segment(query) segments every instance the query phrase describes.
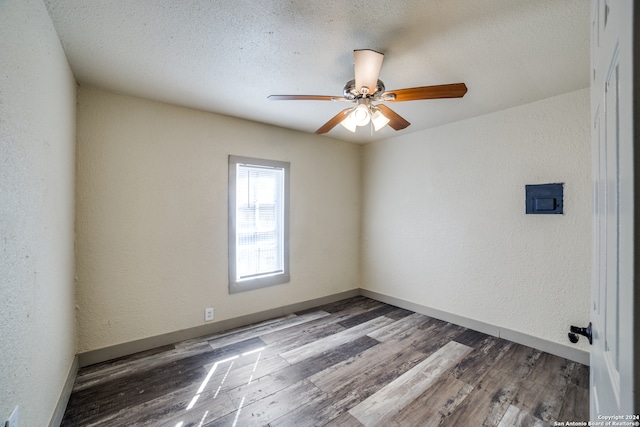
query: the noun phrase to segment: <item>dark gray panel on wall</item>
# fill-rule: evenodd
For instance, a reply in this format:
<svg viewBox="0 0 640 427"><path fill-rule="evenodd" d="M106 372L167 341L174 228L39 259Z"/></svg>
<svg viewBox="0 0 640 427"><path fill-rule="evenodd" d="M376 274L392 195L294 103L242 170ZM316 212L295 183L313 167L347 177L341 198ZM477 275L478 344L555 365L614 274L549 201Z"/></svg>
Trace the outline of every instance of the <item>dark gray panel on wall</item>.
<svg viewBox="0 0 640 427"><path fill-rule="evenodd" d="M552 184L525 185L526 199L526 214L563 214L563 183L556 183Z"/></svg>

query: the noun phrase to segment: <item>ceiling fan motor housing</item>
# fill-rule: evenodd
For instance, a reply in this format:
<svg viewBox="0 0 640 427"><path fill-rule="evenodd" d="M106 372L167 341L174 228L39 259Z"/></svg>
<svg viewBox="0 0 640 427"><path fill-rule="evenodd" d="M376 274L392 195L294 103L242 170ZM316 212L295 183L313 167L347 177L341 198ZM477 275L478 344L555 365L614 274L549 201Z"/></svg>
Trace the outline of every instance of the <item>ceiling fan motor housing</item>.
<svg viewBox="0 0 640 427"><path fill-rule="evenodd" d="M355 78L346 83L343 89L343 95L346 99L353 100L364 97L373 97L374 95L384 93L385 89L384 83L378 79L375 91L371 91L367 89L366 93L364 93L358 89L355 85Z"/></svg>

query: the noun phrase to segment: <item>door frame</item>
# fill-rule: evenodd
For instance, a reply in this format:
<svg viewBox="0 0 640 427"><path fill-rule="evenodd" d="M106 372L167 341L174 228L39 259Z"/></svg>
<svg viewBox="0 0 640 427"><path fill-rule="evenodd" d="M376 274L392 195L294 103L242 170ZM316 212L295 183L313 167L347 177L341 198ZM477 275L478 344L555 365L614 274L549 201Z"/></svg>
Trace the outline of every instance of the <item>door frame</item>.
<svg viewBox="0 0 640 427"><path fill-rule="evenodd" d="M592 0L591 71L591 114L593 150L592 154L594 189L594 247L591 312L594 345L591 352L590 399L592 421L602 421L602 416L631 416L640 413L640 318L634 314L640 310L640 282L635 265L640 266L640 191L633 191L640 188L640 148L640 125L640 31L639 26L640 6L634 7L634 0ZM602 327L611 323L603 319L611 307L606 302L607 295L600 292L613 284L618 293L614 311L618 366L613 369L608 355L609 351ZM607 94L610 90L607 84L612 63L620 77L616 81L616 96L613 110L616 118L614 151L616 155L613 164L606 153L612 154L607 127ZM603 306L605 315L598 314ZM612 20L607 27L607 17ZM600 402L595 398L600 394Z"/></svg>

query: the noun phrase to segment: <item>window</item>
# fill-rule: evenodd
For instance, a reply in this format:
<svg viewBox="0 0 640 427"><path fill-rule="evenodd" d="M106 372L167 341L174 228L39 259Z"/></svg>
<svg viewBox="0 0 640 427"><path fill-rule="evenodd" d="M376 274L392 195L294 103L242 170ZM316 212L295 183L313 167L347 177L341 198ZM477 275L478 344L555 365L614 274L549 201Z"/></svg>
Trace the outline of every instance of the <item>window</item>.
<svg viewBox="0 0 640 427"><path fill-rule="evenodd" d="M289 282L288 212L289 208L289 163L236 156L229 156L229 292L235 293Z"/></svg>

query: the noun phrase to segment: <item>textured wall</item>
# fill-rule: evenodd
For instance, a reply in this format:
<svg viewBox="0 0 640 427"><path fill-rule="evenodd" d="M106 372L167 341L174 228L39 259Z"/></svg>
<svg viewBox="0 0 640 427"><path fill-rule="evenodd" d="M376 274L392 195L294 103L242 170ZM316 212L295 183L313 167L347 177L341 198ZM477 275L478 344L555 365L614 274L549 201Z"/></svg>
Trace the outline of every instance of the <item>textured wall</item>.
<svg viewBox="0 0 640 427"><path fill-rule="evenodd" d="M585 89L523 106L372 144L365 146L364 169L362 288L559 343L569 345L566 335L570 324L584 325L588 324L592 250L591 223L592 203L589 110L589 90ZM565 182L565 215L525 215L525 184ZM580 348L589 349L586 340L580 340Z"/></svg>
<svg viewBox="0 0 640 427"><path fill-rule="evenodd" d="M0 424L4 422L16 405L20 406L19 426L47 426L51 417L75 356L74 280L74 256L73 252L74 216L75 83L59 41L42 1L38 0L0 0L0 326Z"/></svg>
<svg viewBox="0 0 640 427"><path fill-rule="evenodd" d="M215 307L215 320L222 320L358 288L361 146L226 117L115 94L95 88L80 87L78 97L77 238L77 287L79 346L81 352L202 325L205 307ZM291 283L232 295L228 294L227 241L228 154L291 161L291 213L290 244Z"/></svg>

